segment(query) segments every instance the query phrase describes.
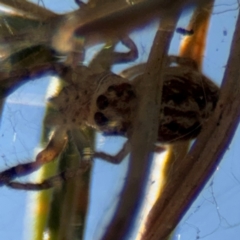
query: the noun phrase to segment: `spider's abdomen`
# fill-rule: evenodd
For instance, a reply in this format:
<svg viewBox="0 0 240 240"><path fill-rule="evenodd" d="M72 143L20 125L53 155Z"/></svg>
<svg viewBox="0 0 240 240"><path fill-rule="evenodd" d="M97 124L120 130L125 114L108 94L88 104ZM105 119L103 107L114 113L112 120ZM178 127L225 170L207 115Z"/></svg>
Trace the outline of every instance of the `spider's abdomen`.
<svg viewBox="0 0 240 240"><path fill-rule="evenodd" d="M203 124L209 117L215 108L218 99L219 89L215 84L204 76L194 71L178 74L166 73L163 86L162 101L160 111L159 121L158 140L161 142L169 142L194 138L200 133Z"/></svg>

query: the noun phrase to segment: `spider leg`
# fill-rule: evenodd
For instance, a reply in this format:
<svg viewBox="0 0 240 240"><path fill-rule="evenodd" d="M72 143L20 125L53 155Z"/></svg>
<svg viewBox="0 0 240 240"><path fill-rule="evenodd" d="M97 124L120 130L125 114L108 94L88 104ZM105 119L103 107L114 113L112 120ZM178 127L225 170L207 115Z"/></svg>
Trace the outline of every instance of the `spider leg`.
<svg viewBox="0 0 240 240"><path fill-rule="evenodd" d="M141 75L144 71L146 67L146 63L142 63L137 65L136 65L129 68L125 69L120 73L119 74L121 77L129 79L129 80L136 79L137 76ZM135 81L140 81L138 80L137 80Z"/></svg>
<svg viewBox="0 0 240 240"><path fill-rule="evenodd" d="M130 153L130 143L131 142L127 141L116 155L111 155L104 152L95 152L94 154L94 158L100 158L100 159L114 164L118 164L122 162L125 157Z"/></svg>
<svg viewBox="0 0 240 240"><path fill-rule="evenodd" d="M75 0L75 3L81 8L88 6L87 5L87 4L80 0Z"/></svg>
<svg viewBox="0 0 240 240"><path fill-rule="evenodd" d="M101 73L104 71L109 71L112 65L115 64L125 63L133 61L137 59L138 57L138 50L133 40L127 36L125 37L120 39L123 45L124 45L130 50L127 52L115 52L114 49L116 44L119 40L119 39L115 40L110 46L106 45L107 47L103 48L100 52L96 54L94 58L89 65L89 68L95 72L96 74L97 72Z"/></svg>
<svg viewBox="0 0 240 240"><path fill-rule="evenodd" d="M6 185L11 188L21 190L33 190L37 191L42 190L46 190L55 187L61 186L62 183L68 180L77 176L78 175L84 174L87 171L90 166L91 161L82 161L78 169L69 169L60 173L61 174L56 175L45 180L40 183L23 183L17 182L11 181L13 182L7 182Z"/></svg>
<svg viewBox="0 0 240 240"><path fill-rule="evenodd" d="M43 164L53 161L63 150L68 140L67 136L67 132L66 129L62 128L57 128L51 138L48 144L45 149L40 152L36 157L36 160L33 162L21 164L18 165L10 168L4 171L0 172L0 186L5 185L6 185L10 182L17 177L28 175L28 174L33 172L40 168Z"/></svg>
<svg viewBox="0 0 240 240"><path fill-rule="evenodd" d="M180 65L180 66L184 66L198 71L198 66L195 60L192 59L187 57L182 57L171 55L166 59L168 59L167 66L169 66L174 63ZM130 80L136 78L136 76L137 76L143 73L146 67L146 63L142 63L137 65L136 65L126 69L121 72L120 75L121 76ZM137 78L136 80L138 81Z"/></svg>
<svg viewBox="0 0 240 240"><path fill-rule="evenodd" d="M131 150L131 146L129 141L127 141L116 155L111 155L104 152L95 152L94 154L94 158L100 158L100 159L108 162L114 164L118 164L122 162L125 157L129 154ZM164 147L165 146L154 146L153 149L154 152L159 154L166 150Z"/></svg>
<svg viewBox="0 0 240 240"><path fill-rule="evenodd" d="M194 59L186 57L183 57L171 55L169 56L168 57L168 63L169 65L173 63L175 63L181 66L183 66L196 70L200 69L198 67L198 65L197 63Z"/></svg>
<svg viewBox="0 0 240 240"><path fill-rule="evenodd" d="M71 132L72 137L80 155L82 160L88 161L93 158L99 158L110 163L117 164L121 163L124 158L129 154L131 149L129 141L126 141L120 150L116 155L111 155L104 152L94 152L90 149L94 149L93 148L90 143L89 138L82 132L77 131L74 128Z"/></svg>
<svg viewBox="0 0 240 240"><path fill-rule="evenodd" d="M129 50L129 51L125 53L121 52L114 52L113 57L113 61L112 59L113 64L126 63L136 60L138 57L138 51L137 47L134 42L130 37L126 36L123 38L121 38L121 43L126 46Z"/></svg>

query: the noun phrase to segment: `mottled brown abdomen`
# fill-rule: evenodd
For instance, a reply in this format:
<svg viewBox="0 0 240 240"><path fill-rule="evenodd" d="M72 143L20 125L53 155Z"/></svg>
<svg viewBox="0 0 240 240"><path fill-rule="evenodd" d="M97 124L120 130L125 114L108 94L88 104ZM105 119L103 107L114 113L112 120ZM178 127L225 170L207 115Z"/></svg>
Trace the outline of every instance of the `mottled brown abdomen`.
<svg viewBox="0 0 240 240"><path fill-rule="evenodd" d="M161 142L169 142L194 138L200 133L203 124L209 117L215 108L218 100L219 92L219 88L212 82L204 76L194 72L189 72L182 75L174 75L172 74L166 75L163 87L162 99L162 103L160 111L159 122L158 140Z"/></svg>

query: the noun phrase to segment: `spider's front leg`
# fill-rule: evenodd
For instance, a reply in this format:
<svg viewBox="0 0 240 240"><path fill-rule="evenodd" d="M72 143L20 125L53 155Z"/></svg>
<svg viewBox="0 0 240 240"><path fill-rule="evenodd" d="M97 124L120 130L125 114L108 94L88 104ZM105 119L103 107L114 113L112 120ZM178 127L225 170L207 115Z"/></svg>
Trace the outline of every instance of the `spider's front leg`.
<svg viewBox="0 0 240 240"><path fill-rule="evenodd" d="M111 155L104 152L94 152L92 151L93 147L90 143L89 138L81 132L77 131L76 132L76 128L71 131L71 135L80 155L83 160L82 162L81 160L81 164L83 164L83 162L90 162L89 160L93 158L98 158L113 164L117 164L121 163L124 158L130 153L130 143L131 142L127 141L116 155Z"/></svg>
<svg viewBox="0 0 240 240"><path fill-rule="evenodd" d="M117 164L121 163L126 156L130 153L130 143L131 142L127 141L116 155L111 155L104 152L95 152L94 154L94 158L98 158L102 160L106 161L110 163Z"/></svg>
<svg viewBox="0 0 240 240"><path fill-rule="evenodd" d="M111 44L111 46L106 45L106 47L101 50L94 58L89 65L89 67L92 71L96 72L109 71L112 65L114 64L118 64L131 62L137 59L138 57L138 51L137 47L131 38L127 36L124 37L120 39L120 41L129 51L125 52L118 52L114 51L115 46L117 42Z"/></svg>
<svg viewBox="0 0 240 240"><path fill-rule="evenodd" d="M175 64L173 63L180 65L178 66L187 67L193 70L198 71L199 68L197 63L194 59L187 57L182 57L173 55L169 55L171 56L168 56L167 61L168 59L168 65Z"/></svg>
<svg viewBox="0 0 240 240"><path fill-rule="evenodd" d="M108 154L104 152L95 152L93 156L95 157L93 158L98 158L104 161L106 161L113 164L120 164L129 153L130 153L131 149L131 145L129 140L127 140L120 150L119 150L117 154L113 155ZM153 148L153 152L158 153L158 154L161 153L165 151L165 148L162 146L154 146Z"/></svg>
<svg viewBox="0 0 240 240"><path fill-rule="evenodd" d="M112 59L113 64L126 63L131 62L137 59L138 57L138 51L137 47L134 42L130 37L126 36L122 38L120 40L123 45L129 49L129 51L125 53L114 52L113 57L113 61Z"/></svg>
<svg viewBox="0 0 240 240"><path fill-rule="evenodd" d="M166 65L167 65L166 69L169 68L173 69L171 65L173 64L177 64L180 67L186 68L190 69L194 71L199 71L199 68L196 61L193 59L187 57L183 57L172 55L171 55L167 57L167 61ZM146 63L142 63L137 65L136 65L126 69L121 72L120 75L128 79L133 79L137 77L135 76L141 75L144 71L146 67Z"/></svg>
<svg viewBox="0 0 240 240"><path fill-rule="evenodd" d="M18 165L10 168L0 173L0 186L7 185L11 187L12 187L11 183L14 179L18 177L25 176L39 169L42 165L50 162L54 160L64 149L68 140L67 133L66 129L62 128L57 128L51 138L48 144L45 149L40 152L36 157L35 161L33 162L21 164ZM22 184L22 189L28 190L28 189L27 185Z"/></svg>

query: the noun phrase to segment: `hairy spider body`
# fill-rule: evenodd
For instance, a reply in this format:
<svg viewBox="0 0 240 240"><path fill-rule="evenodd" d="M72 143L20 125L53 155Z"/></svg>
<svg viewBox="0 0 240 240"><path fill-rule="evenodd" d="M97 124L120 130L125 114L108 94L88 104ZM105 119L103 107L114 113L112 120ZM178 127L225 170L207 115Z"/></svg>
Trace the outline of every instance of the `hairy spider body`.
<svg viewBox="0 0 240 240"><path fill-rule="evenodd" d="M143 93L139 91L138 87L141 77L139 77L131 81L109 72L105 72L100 75L91 74L83 81L79 84L71 83L67 86L63 88L59 95L50 100L62 115L60 124L71 127L75 125L79 126L87 124L108 135L122 135L128 137L131 132L133 119L134 119L139 99ZM187 67L177 66L173 67L166 67L163 82L163 90L161 106L159 110L159 120L158 141L164 143L195 138L199 133L203 124L209 117L216 105L219 93L219 89L213 82L203 75L196 71Z"/></svg>
<svg viewBox="0 0 240 240"><path fill-rule="evenodd" d="M81 156L86 158L97 157L112 163L116 164L122 161L125 157L132 150L128 140L124 145L122 149L114 157L103 152L96 152L92 153L86 145L79 143L78 129L88 125L102 132L107 135L119 135L130 138L139 102L144 93L139 87L142 77L141 75L142 71L137 71L138 76L132 80L127 79L107 71L95 72L90 68L83 66L77 66L73 68L66 66L60 74L65 83L64 87L57 95L48 100L56 110L45 118L46 125L55 127L55 131L46 147L36 157L35 161L18 165L10 168L4 171L0 172L0 185L6 185L13 188L29 190L39 190L49 188L76 175L85 171L88 166L81 161L79 169L71 170L67 170L57 176L49 178L41 183L21 183L12 181L17 177L25 175L36 170L46 163L54 160L64 149L68 140L68 132L71 134ZM159 122L158 137L157 141L161 143L169 143L177 141L195 138L199 133L204 122L209 118L215 107L218 99L219 89L213 82L203 75L197 70L195 62L191 60L172 56L173 57L169 57L171 63L177 64L177 66L168 65L164 70L163 79L163 88L161 106L159 110ZM125 43L133 52L137 51L134 43L130 41ZM79 141L81 142L85 136L81 136ZM136 57L137 54L129 54Z"/></svg>

